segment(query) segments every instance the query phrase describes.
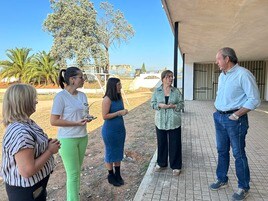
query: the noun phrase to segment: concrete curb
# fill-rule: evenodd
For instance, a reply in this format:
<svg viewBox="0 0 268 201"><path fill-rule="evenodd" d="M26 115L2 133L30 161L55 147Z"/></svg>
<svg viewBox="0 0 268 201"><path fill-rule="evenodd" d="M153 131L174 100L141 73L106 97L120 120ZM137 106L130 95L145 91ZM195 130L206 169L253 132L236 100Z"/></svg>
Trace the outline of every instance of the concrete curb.
<svg viewBox="0 0 268 201"><path fill-rule="evenodd" d="M152 176L154 168L156 163L157 155L157 150L156 150L151 160L148 168L140 185L133 200L134 201L141 201L145 192L146 188L148 187L150 183L153 178L153 176Z"/></svg>

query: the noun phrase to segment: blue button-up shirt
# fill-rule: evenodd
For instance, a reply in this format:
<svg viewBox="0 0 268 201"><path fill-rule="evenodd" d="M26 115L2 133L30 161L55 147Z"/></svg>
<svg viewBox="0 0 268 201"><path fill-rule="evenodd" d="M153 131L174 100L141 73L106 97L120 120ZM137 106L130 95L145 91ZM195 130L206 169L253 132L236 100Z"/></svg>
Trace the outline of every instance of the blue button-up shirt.
<svg viewBox="0 0 268 201"><path fill-rule="evenodd" d="M258 88L256 83L255 78L251 72L245 68L240 66L237 64L228 71L226 73L222 72L219 77L218 88L216 99L214 104L217 110L226 111L237 109L240 109L241 107L253 110L260 105L260 96Z"/></svg>

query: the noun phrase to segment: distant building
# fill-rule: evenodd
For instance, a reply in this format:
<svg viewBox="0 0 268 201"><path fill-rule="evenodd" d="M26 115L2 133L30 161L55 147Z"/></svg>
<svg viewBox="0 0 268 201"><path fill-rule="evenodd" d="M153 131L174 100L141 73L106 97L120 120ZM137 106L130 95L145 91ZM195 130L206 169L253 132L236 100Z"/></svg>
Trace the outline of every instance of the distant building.
<svg viewBox="0 0 268 201"><path fill-rule="evenodd" d="M130 76L130 75L132 72L133 74L131 65L122 64L120 65L111 65L110 68L109 73L111 74L115 74L121 76Z"/></svg>
<svg viewBox="0 0 268 201"><path fill-rule="evenodd" d="M141 73L141 69L139 68L140 69L135 69L135 75L134 76L136 77L140 75Z"/></svg>
<svg viewBox="0 0 268 201"><path fill-rule="evenodd" d="M133 76L134 72L134 70L133 70L131 65L123 64L119 65L111 65L109 70L109 74L113 74L121 76ZM89 73L107 73L108 72L103 72L102 68L101 70L100 68L100 72L97 71L97 68L95 64L91 64L85 67L85 71Z"/></svg>
<svg viewBox="0 0 268 201"><path fill-rule="evenodd" d="M20 79L13 77L9 78L5 78L1 80L1 82L8 83L16 82Z"/></svg>

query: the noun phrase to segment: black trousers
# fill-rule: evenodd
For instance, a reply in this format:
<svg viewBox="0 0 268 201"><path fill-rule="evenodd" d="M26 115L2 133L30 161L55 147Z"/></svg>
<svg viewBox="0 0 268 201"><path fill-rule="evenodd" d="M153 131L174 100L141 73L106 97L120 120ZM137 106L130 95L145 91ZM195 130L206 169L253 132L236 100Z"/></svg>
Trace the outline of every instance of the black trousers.
<svg viewBox="0 0 268 201"><path fill-rule="evenodd" d="M156 127L157 140L158 150L157 160L157 164L162 167L167 167L168 165L168 157L169 155L169 159L170 167L173 169L181 169L182 165L182 153L181 132L181 127L175 129L169 130L161 130Z"/></svg>
<svg viewBox="0 0 268 201"><path fill-rule="evenodd" d="M42 180L31 187L25 187L11 186L6 183L6 190L8 197L9 201L46 201L47 192L46 191L46 187L48 182L49 176L48 176Z"/></svg>

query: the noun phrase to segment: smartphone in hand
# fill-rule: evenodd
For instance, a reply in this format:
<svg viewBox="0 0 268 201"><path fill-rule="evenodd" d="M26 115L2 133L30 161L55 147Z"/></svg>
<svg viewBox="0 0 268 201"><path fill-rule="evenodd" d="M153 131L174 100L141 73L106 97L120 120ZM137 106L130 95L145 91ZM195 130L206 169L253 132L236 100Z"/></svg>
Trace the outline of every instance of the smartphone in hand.
<svg viewBox="0 0 268 201"><path fill-rule="evenodd" d="M93 116L89 116L88 115L87 120L91 120L89 121L94 120L98 118Z"/></svg>

